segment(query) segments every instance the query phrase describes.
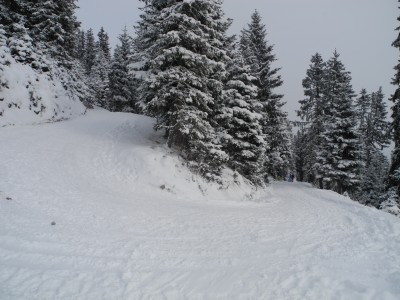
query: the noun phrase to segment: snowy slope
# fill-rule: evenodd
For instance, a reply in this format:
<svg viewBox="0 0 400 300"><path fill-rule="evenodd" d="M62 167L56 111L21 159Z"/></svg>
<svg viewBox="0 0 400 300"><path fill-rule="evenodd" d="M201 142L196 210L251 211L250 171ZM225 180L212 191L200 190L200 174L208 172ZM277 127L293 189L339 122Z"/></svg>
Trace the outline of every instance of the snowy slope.
<svg viewBox="0 0 400 300"><path fill-rule="evenodd" d="M60 68L56 67L54 62L46 61L51 67L52 72L41 72L33 69L30 65L17 62L11 55L8 48L4 46L0 47L0 127L18 124L24 124L41 123L49 121L55 121L67 119L83 114L86 109L77 96L70 92L71 86L64 88L61 78L70 76Z"/></svg>
<svg viewBox="0 0 400 300"><path fill-rule="evenodd" d="M274 183L266 191L257 191L249 201L250 188L231 187L230 191L219 191L188 172L174 153L162 144L160 136L151 130L152 120L144 117L93 110L85 116L69 121L53 124L6 127L0 130L0 299L283 299L397 299L400 294L400 219L353 202L332 192L316 190L305 184Z"/></svg>

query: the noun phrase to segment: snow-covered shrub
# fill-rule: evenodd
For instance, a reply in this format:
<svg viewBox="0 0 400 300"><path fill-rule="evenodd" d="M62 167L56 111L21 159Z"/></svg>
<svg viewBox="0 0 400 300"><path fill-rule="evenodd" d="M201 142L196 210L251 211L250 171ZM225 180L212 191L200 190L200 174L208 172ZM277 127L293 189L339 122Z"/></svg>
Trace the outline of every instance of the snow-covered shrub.
<svg viewBox="0 0 400 300"><path fill-rule="evenodd" d="M387 199L381 203L380 209L384 211L395 215L400 217L400 201L399 197L396 192L396 190L397 189L393 188L389 190L385 198Z"/></svg>

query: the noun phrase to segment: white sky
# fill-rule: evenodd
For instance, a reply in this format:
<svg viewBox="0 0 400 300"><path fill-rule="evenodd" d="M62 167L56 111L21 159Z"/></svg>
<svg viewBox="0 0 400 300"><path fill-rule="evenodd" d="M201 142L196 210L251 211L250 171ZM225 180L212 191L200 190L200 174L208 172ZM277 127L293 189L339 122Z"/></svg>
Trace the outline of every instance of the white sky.
<svg viewBox="0 0 400 300"><path fill-rule="evenodd" d="M311 56L316 52L320 52L327 61L336 47L347 69L352 74L354 90L358 93L364 86L369 92L376 91L381 85L387 97L394 92L394 88L390 83L394 73L393 67L397 62L398 54L391 44L396 37L395 29L398 25L396 19L400 13L397 0L225 0L224 7L226 16L234 20L230 33L239 33L242 27L249 22L250 16L255 9L259 11L267 28L269 42L275 45L274 52L278 60L274 67L282 67L281 74L285 84L280 90L285 96L284 100L288 103L285 107L291 120L296 118L295 110L298 106L298 100L303 98L302 80L309 65ZM125 25L133 32L132 27L139 18L141 1L133 0L78 0L80 8L77 15L84 29L93 28L96 34L102 25L110 36L112 45L117 42L117 37Z"/></svg>

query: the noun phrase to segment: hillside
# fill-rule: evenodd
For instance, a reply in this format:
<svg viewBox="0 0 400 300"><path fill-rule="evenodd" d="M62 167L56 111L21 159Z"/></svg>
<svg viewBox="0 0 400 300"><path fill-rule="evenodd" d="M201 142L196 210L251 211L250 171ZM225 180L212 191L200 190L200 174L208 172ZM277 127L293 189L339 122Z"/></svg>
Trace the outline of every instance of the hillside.
<svg viewBox="0 0 400 300"><path fill-rule="evenodd" d="M48 69L45 73L38 67L34 68L29 64L19 62L11 55L9 47L4 45L0 42L0 127L18 124L26 124L50 122L58 121L68 119L85 113L86 109L80 100L75 90L77 84L72 82L77 79L71 77L71 73L56 65L55 61L45 56L34 55L36 64ZM25 46L19 47L26 52ZM2 32L0 27L0 36Z"/></svg>
<svg viewBox="0 0 400 300"><path fill-rule="evenodd" d="M358 204L333 192L318 190L301 183L274 183L265 190L254 191L242 181L239 186L228 180L229 174L225 176L227 189L219 190L188 171L176 154L165 146L160 134L152 130L152 119L141 116L96 110L73 120L50 124L5 127L0 130L0 276L0 299L262 299L397 299L400 292L400 218Z"/></svg>

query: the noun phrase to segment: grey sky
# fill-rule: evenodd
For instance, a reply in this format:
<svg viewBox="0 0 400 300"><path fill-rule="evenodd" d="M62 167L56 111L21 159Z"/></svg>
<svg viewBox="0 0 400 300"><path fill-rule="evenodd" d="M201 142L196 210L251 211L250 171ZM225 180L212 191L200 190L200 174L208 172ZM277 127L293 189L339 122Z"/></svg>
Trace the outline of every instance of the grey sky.
<svg viewBox="0 0 400 300"><path fill-rule="evenodd" d="M226 16L234 20L230 33L239 33L242 27L249 22L250 16L255 9L259 11L267 28L269 42L275 45L274 51L278 60L274 66L282 68L281 73L284 83L281 92L285 95L286 107L290 119L296 119L295 111L298 107L298 100L304 97L301 83L310 62L311 56L317 51L321 53L326 61L330 57L336 47L347 69L352 74L354 90L358 93L364 86L369 92L376 91L381 85L387 98L393 93L394 87L389 84L394 74L393 68L397 61L397 51L390 45L396 36L394 29L398 25L396 19L399 13L397 0L225 0L224 5ZM84 29L91 27L97 32L102 25L109 34L113 45L117 42L117 38L125 24L133 33L132 26L138 19L140 2L136 0L79 0L78 17Z"/></svg>

